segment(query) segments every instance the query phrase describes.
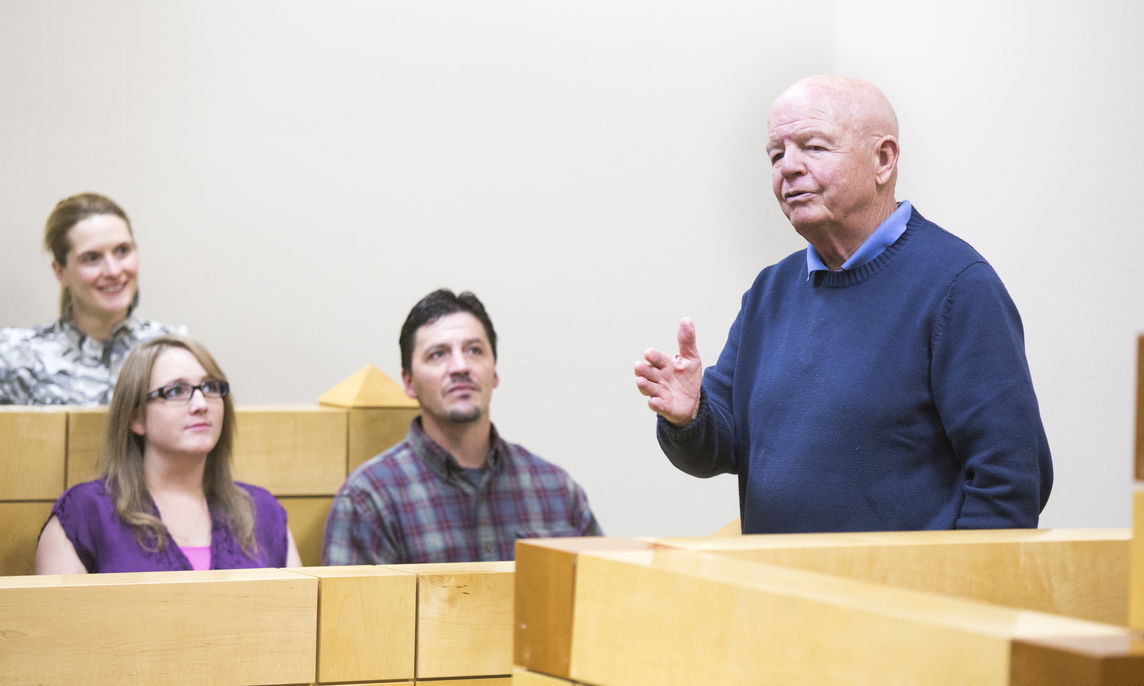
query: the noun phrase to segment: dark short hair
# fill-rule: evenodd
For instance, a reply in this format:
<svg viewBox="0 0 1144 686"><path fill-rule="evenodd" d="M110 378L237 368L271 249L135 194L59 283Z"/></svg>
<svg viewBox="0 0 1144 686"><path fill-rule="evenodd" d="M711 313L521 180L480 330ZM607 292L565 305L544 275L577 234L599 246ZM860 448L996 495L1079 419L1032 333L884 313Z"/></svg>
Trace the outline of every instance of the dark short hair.
<svg viewBox="0 0 1144 686"><path fill-rule="evenodd" d="M459 312L468 312L480 321L484 328L495 360L497 355L497 335L483 304L472 292L466 291L456 294L447 289L438 289L424 297L412 308L403 325L400 334L399 341L403 373L410 373L416 333L422 326L429 324L444 316Z"/></svg>

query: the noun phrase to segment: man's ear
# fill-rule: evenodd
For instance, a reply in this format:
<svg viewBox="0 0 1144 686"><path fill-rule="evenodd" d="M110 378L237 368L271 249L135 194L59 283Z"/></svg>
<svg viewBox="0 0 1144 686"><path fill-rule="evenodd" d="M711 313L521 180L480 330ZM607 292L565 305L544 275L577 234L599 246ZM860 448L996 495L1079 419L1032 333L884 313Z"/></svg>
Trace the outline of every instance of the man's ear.
<svg viewBox="0 0 1144 686"><path fill-rule="evenodd" d="M416 399L417 397L415 389L412 386L411 374L408 372L403 370L401 375L405 393L409 398Z"/></svg>
<svg viewBox="0 0 1144 686"><path fill-rule="evenodd" d="M899 148L897 140L892 136L886 135L878 143L876 149L876 182L880 185L885 185L893 179L899 156Z"/></svg>

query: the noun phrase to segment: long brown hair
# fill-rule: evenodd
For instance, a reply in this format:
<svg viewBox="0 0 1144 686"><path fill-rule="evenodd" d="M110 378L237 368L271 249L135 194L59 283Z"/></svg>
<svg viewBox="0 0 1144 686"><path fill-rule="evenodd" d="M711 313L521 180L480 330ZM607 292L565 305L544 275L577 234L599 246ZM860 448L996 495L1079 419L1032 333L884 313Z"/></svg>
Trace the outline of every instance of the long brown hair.
<svg viewBox="0 0 1144 686"><path fill-rule="evenodd" d="M167 528L156 514L144 479L143 458L146 438L132 432L132 424L146 412L152 367L162 353L173 348L183 348L195 357L212 378L226 382L226 377L207 349L199 343L186 337L166 335L146 340L136 345L124 361L109 407L106 438L100 458L100 472L114 501L117 515L134 529L139 544L149 551L161 551L169 540ZM254 556L257 547L254 535L254 516L252 499L246 491L235 484L232 475L232 449L235 432L235 417L232 396L223 397L224 408L222 429L217 443L208 455L203 476L203 489L212 513L224 522L247 555Z"/></svg>
<svg viewBox="0 0 1144 686"><path fill-rule="evenodd" d="M96 193L83 193L68 197L58 202L46 221L44 239L44 248L51 253L56 263L62 267L66 266L68 254L72 247L69 235L72 228L78 223L89 217L99 215L113 215L122 218L133 238L131 223L124 210L110 198ZM60 296L60 317L67 316L71 303L71 295L67 288L62 288ZM128 315L133 310L138 300L138 289L129 310Z"/></svg>

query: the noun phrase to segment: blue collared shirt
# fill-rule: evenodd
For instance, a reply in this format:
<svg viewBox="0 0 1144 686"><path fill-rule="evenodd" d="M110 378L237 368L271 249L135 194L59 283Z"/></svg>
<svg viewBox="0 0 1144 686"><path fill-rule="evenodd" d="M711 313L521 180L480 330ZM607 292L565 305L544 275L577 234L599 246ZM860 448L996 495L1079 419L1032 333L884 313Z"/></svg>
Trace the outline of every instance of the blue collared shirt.
<svg viewBox="0 0 1144 686"><path fill-rule="evenodd" d="M865 240L854 254L842 264L841 270L853 269L867 263L879 256L884 250L898 240L905 230L912 211L912 204L907 200L900 203L895 211ZM807 270L808 278L816 270L830 271L813 246L808 244L806 254Z"/></svg>

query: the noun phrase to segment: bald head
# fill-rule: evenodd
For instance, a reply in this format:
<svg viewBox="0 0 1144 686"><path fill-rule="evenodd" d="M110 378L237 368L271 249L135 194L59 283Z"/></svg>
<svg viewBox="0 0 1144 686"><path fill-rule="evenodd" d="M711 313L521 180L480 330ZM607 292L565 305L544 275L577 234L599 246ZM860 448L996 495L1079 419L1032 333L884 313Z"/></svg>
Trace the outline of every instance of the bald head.
<svg viewBox="0 0 1144 686"><path fill-rule="evenodd" d="M795 103L818 110L821 116L862 135L877 137L888 136L898 137L898 121L892 106L886 97L877 87L863 80L831 75L816 75L800 79L781 93L773 104L769 122L773 122L776 113Z"/></svg>

